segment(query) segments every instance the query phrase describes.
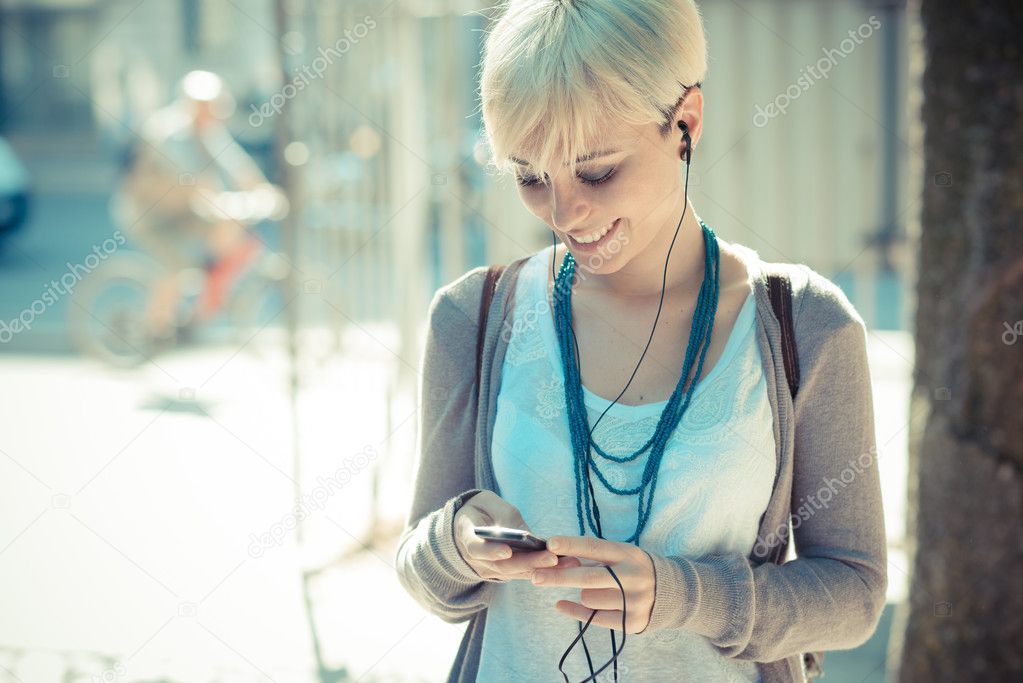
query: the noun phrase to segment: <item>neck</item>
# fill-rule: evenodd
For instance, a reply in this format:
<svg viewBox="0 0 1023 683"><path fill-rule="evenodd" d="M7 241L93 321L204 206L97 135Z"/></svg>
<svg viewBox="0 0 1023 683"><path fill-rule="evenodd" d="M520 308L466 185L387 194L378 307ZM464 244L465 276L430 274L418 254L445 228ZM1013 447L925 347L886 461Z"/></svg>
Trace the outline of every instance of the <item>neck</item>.
<svg viewBox="0 0 1023 683"><path fill-rule="evenodd" d="M704 277L705 247L702 227L699 222L691 204L687 208L676 238L675 233L679 223L681 206L656 233L648 244L619 270L606 274L594 274L590 279L595 289L600 289L603 294L627 299L646 300L659 300L663 284L666 299L669 293L687 294L698 290ZM665 276L665 262L670 246L671 252Z"/></svg>

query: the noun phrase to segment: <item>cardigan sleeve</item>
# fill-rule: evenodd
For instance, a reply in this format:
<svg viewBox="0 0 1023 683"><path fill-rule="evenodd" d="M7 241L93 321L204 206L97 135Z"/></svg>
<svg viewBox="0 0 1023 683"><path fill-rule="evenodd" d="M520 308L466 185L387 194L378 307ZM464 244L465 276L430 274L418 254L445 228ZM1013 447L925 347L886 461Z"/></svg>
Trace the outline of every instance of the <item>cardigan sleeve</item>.
<svg viewBox="0 0 1023 683"><path fill-rule="evenodd" d="M456 510L481 489L475 487L474 453L476 434L475 350L478 311L465 311L450 297L450 284L436 293L431 301L418 390L418 435L416 440L417 466L412 505L395 554L395 567L400 583L423 607L450 623L463 622L488 605L495 580L481 578L461 555L455 543L453 524Z"/></svg>
<svg viewBox="0 0 1023 683"><path fill-rule="evenodd" d="M884 608L887 584L887 551L875 439L872 397L863 322L837 287L811 271L812 293L801 298L802 315L797 314L797 334L802 382L794 406L794 452L790 516L776 534L783 539L791 522L797 557L780 565L769 561L756 565L739 553L694 557L652 555L656 576L655 601L648 630L682 627L707 637L723 656L760 661L774 661L805 651L850 649L864 643L875 629Z"/></svg>

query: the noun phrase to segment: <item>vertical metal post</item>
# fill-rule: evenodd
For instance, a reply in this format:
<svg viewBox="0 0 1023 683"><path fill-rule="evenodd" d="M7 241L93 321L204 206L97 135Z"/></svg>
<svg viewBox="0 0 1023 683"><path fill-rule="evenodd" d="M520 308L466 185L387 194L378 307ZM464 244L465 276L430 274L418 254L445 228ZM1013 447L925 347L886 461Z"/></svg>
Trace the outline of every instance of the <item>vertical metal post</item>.
<svg viewBox="0 0 1023 683"><path fill-rule="evenodd" d="M298 340L299 308L297 297L299 292L298 273L295 265L301 261L299 228L297 215L299 210L298 204L293 202L288 214L281 222L284 249L291 264L284 284L286 335L288 366L288 384L293 464L294 500L300 500L302 475L299 433L298 404L298 393L300 389ZM284 158L284 150L290 140L290 124L289 108L284 106L277 118L274 156L277 173L277 180L289 198L295 197L295 184L289 165ZM274 5L278 56L282 84L288 82L287 58L283 38L288 28L284 0L275 0ZM300 518L296 524L296 540L300 545L304 539L302 522Z"/></svg>

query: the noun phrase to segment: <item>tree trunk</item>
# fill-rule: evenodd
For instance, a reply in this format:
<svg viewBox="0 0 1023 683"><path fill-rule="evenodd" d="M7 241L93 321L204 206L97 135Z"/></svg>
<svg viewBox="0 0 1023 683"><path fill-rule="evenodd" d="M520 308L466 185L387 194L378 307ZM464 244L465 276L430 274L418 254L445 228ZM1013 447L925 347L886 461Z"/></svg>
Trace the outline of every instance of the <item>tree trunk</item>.
<svg viewBox="0 0 1023 683"><path fill-rule="evenodd" d="M910 537L913 560L907 619L898 666L898 681L1023 681L1023 471L1023 232L1019 229L1023 207L1023 4L1015 0L920 0L920 17L924 34L923 107L925 170L921 224L913 407L922 409L924 428L911 427Z"/></svg>

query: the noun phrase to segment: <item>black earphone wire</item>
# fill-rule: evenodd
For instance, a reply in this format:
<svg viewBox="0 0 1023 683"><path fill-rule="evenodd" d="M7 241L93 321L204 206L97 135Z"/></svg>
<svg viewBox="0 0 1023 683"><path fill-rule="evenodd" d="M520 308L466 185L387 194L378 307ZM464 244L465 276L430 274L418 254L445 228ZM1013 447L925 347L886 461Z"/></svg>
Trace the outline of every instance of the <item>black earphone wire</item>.
<svg viewBox="0 0 1023 683"><path fill-rule="evenodd" d="M625 386L614 400L604 410L588 433L588 442L592 442L592 434L599 422L624 394L634 379L652 341L662 308L666 287L666 276L671 253L683 221L688 205L688 179L692 148L691 140L686 122L679 121L677 125L686 144L685 153L686 175L685 173L683 211L668 251L662 276L662 287L658 308L649 338L637 364ZM568 683L568 678L563 669L564 661L577 642L581 640L591 675L578 683L586 683L593 680L610 665L614 664L614 681L618 682L618 670L617 659L624 648L626 637L626 602L624 590L620 581L612 568L604 564L604 567L618 585L622 595L622 640L621 647L617 648L615 630L609 628L612 647L612 658L594 673L592 661L584 636L598 610L593 610L585 625L577 623L579 633L566 650L559 662L559 669ZM589 468L589 447L587 447L586 476L598 538L603 538L600 516ZM577 340L571 319L568 326L572 336L573 354L581 378L581 362ZM553 239L551 274L552 280L556 282L555 266L557 241L557 234L552 232ZM688 379L684 377L683 386Z"/></svg>

